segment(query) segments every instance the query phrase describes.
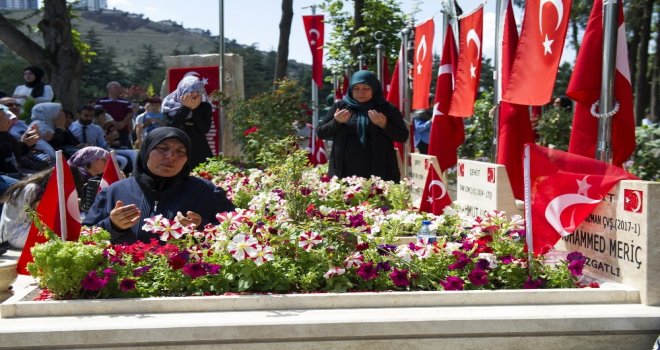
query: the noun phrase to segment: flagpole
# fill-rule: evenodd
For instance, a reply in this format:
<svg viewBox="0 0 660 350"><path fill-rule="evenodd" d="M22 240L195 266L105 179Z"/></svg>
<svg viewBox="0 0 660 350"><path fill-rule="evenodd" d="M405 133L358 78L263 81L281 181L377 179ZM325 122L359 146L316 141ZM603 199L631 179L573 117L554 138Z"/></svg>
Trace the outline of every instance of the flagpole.
<svg viewBox="0 0 660 350"><path fill-rule="evenodd" d="M118 179L122 179L123 178L121 174L120 173L121 171L117 161L116 154L115 150L110 150L111 160L115 168L115 170L117 173L117 177Z"/></svg>
<svg viewBox="0 0 660 350"><path fill-rule="evenodd" d="M219 72L218 89L220 96L218 115L219 116L218 121L220 132L218 132L219 141L218 139L219 151L224 154L226 150L224 146L230 140L225 140L222 136L225 131L227 126L225 121L223 101L225 97L224 94L224 56L225 52L224 39L224 0L220 0L219 3Z"/></svg>
<svg viewBox="0 0 660 350"><path fill-rule="evenodd" d="M376 51L376 67L377 75L382 87L385 84L384 79L383 58L383 54L384 46L381 42L384 37L384 32L378 31L373 35L374 39L379 43L375 45Z"/></svg>
<svg viewBox="0 0 660 350"><path fill-rule="evenodd" d="M526 144L524 147L524 200L526 240L528 251L528 269L531 276L532 270L532 262L534 258L534 253L532 224L531 201L531 173L530 150L530 144Z"/></svg>
<svg viewBox="0 0 660 350"><path fill-rule="evenodd" d="M411 116L411 109L409 95L410 97L408 73L408 45L411 32L411 27L405 27L401 32L402 42L402 46L399 71L400 83L400 101L404 119L407 127L412 127ZM408 160L410 155L410 139L404 143L403 171L404 177L408 177L408 172L409 164Z"/></svg>
<svg viewBox="0 0 660 350"><path fill-rule="evenodd" d="M55 168L57 185L58 195L58 206L60 222L61 237L63 241L67 240L66 202L65 198L64 185L63 160L62 151L58 150L56 153L56 170Z"/></svg>
<svg viewBox="0 0 660 350"><path fill-rule="evenodd" d="M502 24L504 23L503 18L502 11L506 11L506 7L502 5L502 0L496 0L496 12L495 23L496 27L495 34L495 42L494 59L495 63L494 90L494 101L493 130L493 141L492 139L493 150L492 159L497 163L499 124L499 113L500 111L499 104L501 100L502 65L501 58L502 60L502 55L501 51L503 31Z"/></svg>
<svg viewBox="0 0 660 350"><path fill-rule="evenodd" d="M598 102L599 113L595 113L592 107L592 114L598 118L598 127L597 144L595 158L603 162L612 163L612 155L613 155L611 142L612 134L612 111L618 107L613 95L614 87L614 73L616 66L616 54L618 31L618 24L619 0L612 0L610 1L603 1L604 13L603 36L603 51L600 98Z"/></svg>
<svg viewBox="0 0 660 350"><path fill-rule="evenodd" d="M319 86L316 84L313 73L311 79L312 109L313 113L312 118L312 128L310 137L311 139L311 154L314 155L316 154L316 130L318 125L319 113L319 99L318 92ZM305 7L302 9L311 8L312 15L316 15L316 9L317 5L312 5ZM312 69L312 73L315 71ZM314 53L311 54L314 56Z"/></svg>

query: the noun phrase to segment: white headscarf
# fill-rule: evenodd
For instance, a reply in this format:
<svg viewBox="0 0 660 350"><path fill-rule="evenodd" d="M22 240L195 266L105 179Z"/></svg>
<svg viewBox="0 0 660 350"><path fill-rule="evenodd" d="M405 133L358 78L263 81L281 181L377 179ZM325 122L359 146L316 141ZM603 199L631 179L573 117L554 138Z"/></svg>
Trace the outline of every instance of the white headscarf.
<svg viewBox="0 0 660 350"><path fill-rule="evenodd" d="M55 132L55 120L59 114L62 109L62 105L60 103L48 102L44 102L35 105L31 111L31 118L32 122L31 125L36 124L39 126L39 131L41 135L48 132L53 133Z"/></svg>
<svg viewBox="0 0 660 350"><path fill-rule="evenodd" d="M186 75L178 84L177 89L164 98L162 105L162 112L171 116L174 116L182 106L181 99L185 94L198 91L202 98L202 102L207 102L208 98L204 87L204 83L196 75Z"/></svg>

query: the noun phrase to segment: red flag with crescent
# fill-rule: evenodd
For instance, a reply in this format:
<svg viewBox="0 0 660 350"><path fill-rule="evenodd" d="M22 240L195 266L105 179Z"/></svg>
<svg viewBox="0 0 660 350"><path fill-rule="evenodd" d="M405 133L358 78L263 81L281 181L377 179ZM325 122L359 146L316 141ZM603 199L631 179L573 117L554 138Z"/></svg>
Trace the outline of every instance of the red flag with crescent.
<svg viewBox="0 0 660 350"><path fill-rule="evenodd" d="M464 128L464 121L462 117L456 117L448 115L454 87L454 78L456 71L458 56L453 31L451 26L447 26L446 36L443 47L443 51L436 81L435 97L433 111L433 121L431 125L430 140L427 154L436 156L442 172L457 164L457 150L464 141L465 137Z"/></svg>
<svg viewBox="0 0 660 350"><path fill-rule="evenodd" d="M522 159L524 144L529 143L534 143L534 135L529 114L529 107L500 101L498 117L498 132L497 163L505 165L515 198L523 200L524 196L524 180ZM503 91L509 85L509 76L513 63L518 42L518 34L511 0L505 0L502 4L502 12L500 16L502 39L497 44L501 59L501 78L497 80L501 83L499 91Z"/></svg>
<svg viewBox="0 0 660 350"><path fill-rule="evenodd" d="M62 152L58 151L56 155L56 166L49 179L42 197L37 207L36 211L44 224L64 240L73 241L78 240L81 226L81 221L78 203L78 196L71 171L66 161L63 161ZM28 263L33 262L33 258L30 250L36 243L44 243L48 240L44 235L40 233L33 223L29 230L28 236L17 264L17 269L18 273L28 275L29 273L26 268ZM63 216L64 222L61 221Z"/></svg>
<svg viewBox="0 0 660 350"><path fill-rule="evenodd" d="M450 106L449 115L457 117L468 117L472 116L474 109L474 105L479 83L481 68L482 51L483 11L483 4L480 4L473 12L463 16L459 20L459 53L455 81L455 86Z"/></svg>
<svg viewBox="0 0 660 350"><path fill-rule="evenodd" d="M328 162L327 155L324 142L321 138L317 137L310 137L308 147L305 149L309 152L308 155L308 159L311 164L315 165L324 164ZM312 139L315 139L315 144L316 145L312 146Z"/></svg>
<svg viewBox="0 0 660 350"><path fill-rule="evenodd" d="M323 86L323 55L324 33L324 15L305 15L303 18L304 25L308 41L312 54L312 77L319 88Z"/></svg>
<svg viewBox="0 0 660 350"><path fill-rule="evenodd" d="M516 52L516 56L511 71L508 85L503 95L503 100L507 102L522 105L545 105L551 98L559 63L562 56L572 0L528 0L526 4L520 39Z"/></svg>
<svg viewBox="0 0 660 350"><path fill-rule="evenodd" d="M602 60L603 31L602 0L595 0L593 7L567 91L567 95L576 101L575 109L569 145L569 152L589 157L595 157L598 129L598 119L591 115L591 106L598 101L600 96ZM631 83L623 10L620 8L616 55L616 65L614 81L614 99L619 105L618 111L612 118L612 163L621 166L632 154L636 148L635 131L635 122L633 108L633 95Z"/></svg>
<svg viewBox="0 0 660 350"><path fill-rule="evenodd" d="M560 238L570 235L603 200L607 194L619 181L637 178L616 166L590 158L528 143L525 147L525 185L530 187L529 201L526 205L531 205L532 240L534 255L540 255L546 253L557 243Z"/></svg>
<svg viewBox="0 0 660 350"><path fill-rule="evenodd" d="M452 201L447 191L447 187L435 169L433 165L429 163L428 166L428 172L426 182L423 191L419 210L425 212L432 213L435 215L441 215L443 212L445 207L451 204Z"/></svg>
<svg viewBox="0 0 660 350"><path fill-rule="evenodd" d="M412 109L429 109L429 101L430 85L432 74L432 61L433 51L432 53L434 34L434 19L430 19L415 27L415 38L413 68Z"/></svg>
<svg viewBox="0 0 660 350"><path fill-rule="evenodd" d="M111 184L122 179L119 168L114 151L110 153L110 158L106 164L99 187L98 191L107 188Z"/></svg>

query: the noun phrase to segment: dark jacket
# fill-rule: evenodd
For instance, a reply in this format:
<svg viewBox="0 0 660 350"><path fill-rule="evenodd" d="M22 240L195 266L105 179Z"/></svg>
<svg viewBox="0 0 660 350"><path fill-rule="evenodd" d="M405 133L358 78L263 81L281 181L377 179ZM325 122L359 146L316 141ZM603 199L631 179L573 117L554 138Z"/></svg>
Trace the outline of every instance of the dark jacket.
<svg viewBox="0 0 660 350"><path fill-rule="evenodd" d="M207 102L202 102L199 107L192 111L188 107L182 106L169 122L169 126L175 127L181 129L188 135L191 140L191 155L189 162L193 169L208 158L213 156L206 135L210 129L212 121L212 105Z"/></svg>
<svg viewBox="0 0 660 350"><path fill-rule="evenodd" d="M384 129L370 122L367 127L367 141L365 146L371 148L372 157L371 164L371 175L378 176L385 180L400 181L400 174L393 142L405 142L408 138L409 132L398 109L388 103L374 108L387 117L387 123ZM350 161L361 161L359 160L351 160L350 152L348 155L344 154L352 150L346 148L350 125L337 123L334 118L335 112L339 109L347 109L348 105L344 101L339 101L332 106L317 128L317 134L320 138L333 141L331 153L329 159L329 175L341 178L353 175L345 172L342 165L346 155Z"/></svg>
<svg viewBox="0 0 660 350"><path fill-rule="evenodd" d="M30 151L31 147L24 143L16 140L9 132L2 131L4 132L0 132L0 173L5 175L10 174L16 174L19 172L16 167L16 157L22 156Z"/></svg>
<svg viewBox="0 0 660 350"><path fill-rule="evenodd" d="M173 219L179 211L185 215L187 211L192 211L201 215L202 219L201 228L209 223L217 224L216 214L235 210L234 206L227 198L224 190L203 179L192 176L188 176L177 189L165 192L158 201L144 194L134 177L115 182L98 194L93 205L83 220L83 225L93 225L101 227L111 232L111 243L133 243L139 240L147 242L152 238L158 238L155 235L141 230L145 219L161 214L168 219ZM111 224L109 214L114 207L117 200L121 200L125 204L136 204L141 212L141 217L138 223L126 230L120 231L115 229Z"/></svg>

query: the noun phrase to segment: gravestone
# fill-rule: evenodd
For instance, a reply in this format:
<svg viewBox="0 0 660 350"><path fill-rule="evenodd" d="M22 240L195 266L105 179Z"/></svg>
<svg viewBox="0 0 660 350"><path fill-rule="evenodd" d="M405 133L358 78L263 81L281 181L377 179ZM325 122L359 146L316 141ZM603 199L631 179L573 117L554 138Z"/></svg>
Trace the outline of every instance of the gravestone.
<svg viewBox="0 0 660 350"><path fill-rule="evenodd" d="M412 203L415 208L419 208L420 206L421 199L428 174L428 169L432 165L445 183L436 157L417 153L410 153L411 161L411 165L408 178L413 182L413 186L411 196Z"/></svg>
<svg viewBox="0 0 660 350"><path fill-rule="evenodd" d="M487 212L493 210L504 211L509 217L515 215L523 215L522 208L522 202L517 204L513 194L506 169L503 165L470 160L459 159L457 167L457 197L455 203L459 206L459 211L474 217L478 216L482 216Z"/></svg>
<svg viewBox="0 0 660 350"><path fill-rule="evenodd" d="M223 90L226 97L244 98L243 59L241 56L234 54L225 54L224 61L224 69ZM218 54L202 54L195 55L167 56L163 57L166 71L172 68L199 67L219 66L220 62ZM220 121L220 150L225 157L241 157L240 145L233 138L233 125L224 113L223 117ZM167 78L161 89L161 95L166 97L168 84Z"/></svg>
<svg viewBox="0 0 660 350"><path fill-rule="evenodd" d="M624 180L614 187L582 224L577 227L572 235L564 237L554 248L558 250L569 251L580 251L586 258L585 273L621 283L639 289L642 302L649 305L660 305L660 225L660 182Z"/></svg>

